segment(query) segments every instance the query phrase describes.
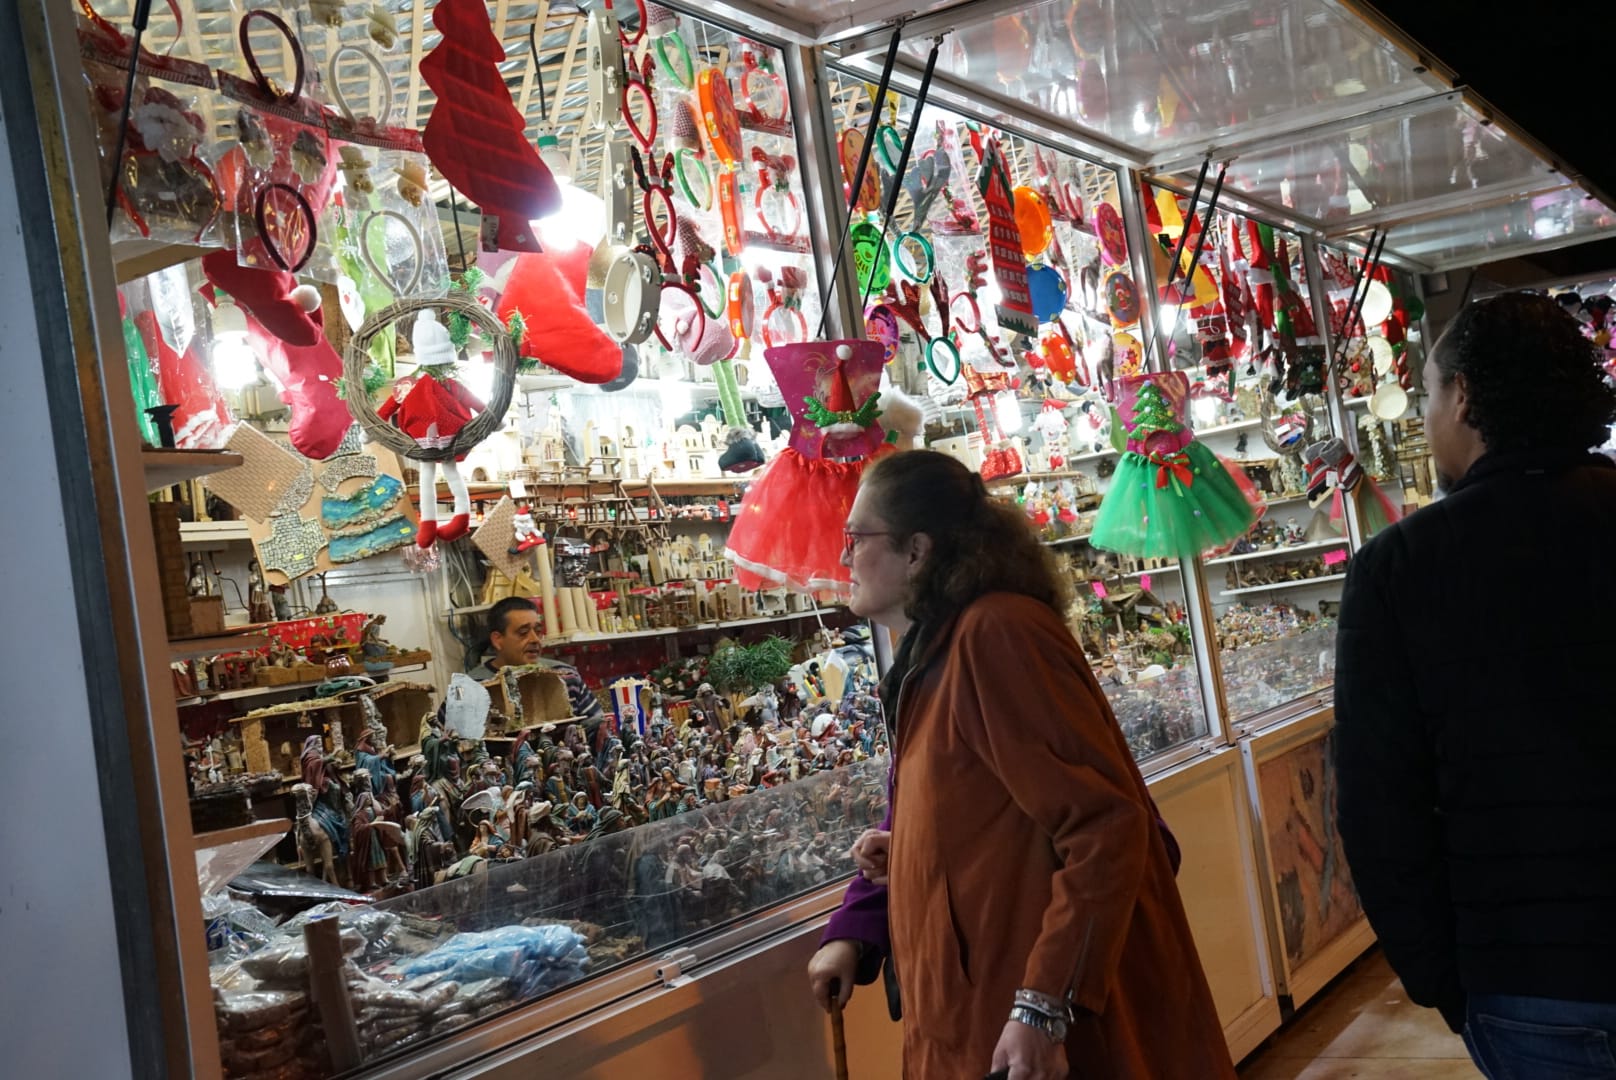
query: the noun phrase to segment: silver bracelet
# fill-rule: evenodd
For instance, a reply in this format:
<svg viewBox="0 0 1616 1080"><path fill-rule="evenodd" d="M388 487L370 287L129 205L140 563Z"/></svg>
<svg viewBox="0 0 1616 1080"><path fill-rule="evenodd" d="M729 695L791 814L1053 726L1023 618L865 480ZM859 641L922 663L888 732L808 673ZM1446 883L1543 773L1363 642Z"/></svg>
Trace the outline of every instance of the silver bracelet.
<svg viewBox="0 0 1616 1080"><path fill-rule="evenodd" d="M1031 1027L1045 1035L1051 1042L1058 1045L1065 1042L1069 1024L1062 1018L1047 1016L1040 1012L1017 1004L1010 1011L1010 1020Z"/></svg>
<svg viewBox="0 0 1616 1080"><path fill-rule="evenodd" d="M1015 1005L1031 1009L1044 1015L1070 1022L1072 1015L1070 1003L1046 994L1030 990L1018 989L1013 996Z"/></svg>

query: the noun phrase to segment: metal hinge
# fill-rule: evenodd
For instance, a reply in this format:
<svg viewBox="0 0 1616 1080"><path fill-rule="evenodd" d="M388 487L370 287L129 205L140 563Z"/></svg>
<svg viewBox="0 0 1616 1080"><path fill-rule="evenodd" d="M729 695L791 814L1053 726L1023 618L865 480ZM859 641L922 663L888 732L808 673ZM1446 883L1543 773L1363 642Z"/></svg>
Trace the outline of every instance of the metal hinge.
<svg viewBox="0 0 1616 1080"><path fill-rule="evenodd" d="M685 973L696 965L698 958L694 951L686 949L670 951L662 957L655 973L666 989L682 985L690 980L690 976Z"/></svg>

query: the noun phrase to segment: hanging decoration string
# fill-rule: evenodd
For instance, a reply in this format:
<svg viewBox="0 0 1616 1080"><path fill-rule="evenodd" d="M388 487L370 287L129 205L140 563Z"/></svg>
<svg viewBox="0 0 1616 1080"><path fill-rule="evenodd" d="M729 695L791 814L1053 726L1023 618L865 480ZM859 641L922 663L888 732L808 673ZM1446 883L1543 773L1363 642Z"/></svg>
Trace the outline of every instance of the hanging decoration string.
<svg viewBox="0 0 1616 1080"><path fill-rule="evenodd" d="M109 230L115 220L118 194L123 172L123 158L126 145L142 39L149 23L152 0L136 0L130 17L133 33L120 116L116 131L114 165L106 199L106 219Z"/></svg>
<svg viewBox="0 0 1616 1080"><path fill-rule="evenodd" d="M876 143L876 136L901 41L903 22L895 24L872 104L869 125L849 192L843 231L838 239L834 261L821 301L821 320L814 337L822 340L828 318L830 301L836 287L853 223L856 200L864 182L872 149Z"/></svg>
<svg viewBox="0 0 1616 1080"><path fill-rule="evenodd" d="M1207 203L1196 247L1187 271L1177 280L1182 285L1186 285L1193 291L1193 277L1204 253L1220 197L1228 166L1226 161L1220 169ZM1157 326L1157 338L1158 352L1165 366L1167 355L1182 320L1183 303L1175 303L1173 307L1173 317L1165 339L1161 338L1161 326ZM1173 264L1169 268L1168 289L1172 289L1179 259L1175 257ZM1193 218L1195 208L1192 201L1189 218Z"/></svg>
<svg viewBox="0 0 1616 1080"><path fill-rule="evenodd" d="M905 175L926 102L943 38L939 35L934 39L917 93L910 123L894 173L901 182L891 185L884 212L878 247L883 247L895 212L898 198L903 190L901 178ZM861 312L867 304L877 276L872 272L865 283L860 305Z"/></svg>

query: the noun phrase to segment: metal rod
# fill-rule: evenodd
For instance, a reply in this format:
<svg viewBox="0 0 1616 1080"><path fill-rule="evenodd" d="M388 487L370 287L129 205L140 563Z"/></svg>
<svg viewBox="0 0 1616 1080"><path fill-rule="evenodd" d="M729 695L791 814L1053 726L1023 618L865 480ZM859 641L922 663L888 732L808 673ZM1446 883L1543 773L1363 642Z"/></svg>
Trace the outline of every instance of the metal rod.
<svg viewBox="0 0 1616 1080"><path fill-rule="evenodd" d="M1194 216L1197 211L1206 176L1210 167L1210 158L1202 160L1196 183L1190 198L1186 214L1186 221ZM1169 276L1164 288L1170 288L1178 271L1184 247L1188 237L1188 227L1182 229L1169 263Z"/></svg>
<svg viewBox="0 0 1616 1080"><path fill-rule="evenodd" d="M1205 249L1210 229L1221 195L1228 166L1226 162L1221 167L1208 201L1197 245L1187 272L1181 280L1189 283L1193 289L1193 275L1198 267ZM1164 364L1166 359L1165 350L1171 347L1182 317L1183 303L1175 303L1173 307L1174 312L1169 330L1162 348Z"/></svg>
<svg viewBox="0 0 1616 1080"><path fill-rule="evenodd" d="M892 75L902 37L903 26L900 21L894 28L872 106L871 116L851 187L847 194L846 221L841 239L837 245L834 264L822 298L820 323L814 337L822 339L828 315L830 299L834 291L848 245L847 239L851 229L856 201L864 182Z"/></svg>
<svg viewBox="0 0 1616 1080"><path fill-rule="evenodd" d="M910 123L895 171L895 183L889 192L881 229L880 244L884 246L887 233L896 209L898 197L902 192L902 181L910 160L913 146L920 125L922 112L926 103L935 66L938 58L942 36L934 39L916 97ZM860 306L861 314L868 301L875 277L873 270L862 290Z"/></svg>
<svg viewBox="0 0 1616 1080"><path fill-rule="evenodd" d="M136 0L131 16L133 33L120 116L116 134L112 173L106 196L106 220L109 231L116 216L117 198L123 172L122 165L133 101L133 96L141 51L141 42L148 25L152 0Z"/></svg>

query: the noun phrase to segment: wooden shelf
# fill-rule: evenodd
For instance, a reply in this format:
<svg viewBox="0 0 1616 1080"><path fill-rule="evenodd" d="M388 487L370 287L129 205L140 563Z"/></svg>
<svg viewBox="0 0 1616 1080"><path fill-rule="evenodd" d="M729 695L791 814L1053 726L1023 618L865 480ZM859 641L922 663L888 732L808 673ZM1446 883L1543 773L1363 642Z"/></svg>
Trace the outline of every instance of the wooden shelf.
<svg viewBox="0 0 1616 1080"><path fill-rule="evenodd" d="M202 522L181 522L180 529L182 542L187 545L204 545L225 544L251 541L250 529L247 521L206 521Z"/></svg>
<svg viewBox="0 0 1616 1080"><path fill-rule="evenodd" d="M1224 591L1219 595L1226 597L1256 593L1307 587L1342 580L1348 575L1341 573L1305 579L1298 581L1288 581L1265 585L1253 586Z"/></svg>
<svg viewBox="0 0 1616 1080"><path fill-rule="evenodd" d="M1011 476L1000 478L987 482L987 487L1022 484L1033 482L1050 482L1068 479L1075 479L1085 475L1081 471L1068 469L1048 472L1026 472Z"/></svg>
<svg viewBox="0 0 1616 1080"><path fill-rule="evenodd" d="M240 466L244 460L243 455L222 451L145 448L141 453L147 493L153 493L193 479Z"/></svg>
<svg viewBox="0 0 1616 1080"><path fill-rule="evenodd" d="M251 822L246 825L196 834L194 840L197 851L201 851L255 839L283 836L292 829L293 823L290 819L277 818Z"/></svg>
<svg viewBox="0 0 1616 1080"><path fill-rule="evenodd" d="M117 283L121 285L165 268L199 258L209 253L210 249L192 245L163 243L159 241L134 240L115 243L112 248Z"/></svg>
<svg viewBox="0 0 1616 1080"><path fill-rule="evenodd" d="M1092 535L1091 533L1068 536L1042 541L1046 546L1056 546L1075 543L1087 542Z"/></svg>
<svg viewBox="0 0 1616 1080"><path fill-rule="evenodd" d="M1348 542L1345 538L1335 540L1313 542L1290 546L1285 546L1207 560L1206 565L1210 566L1275 556L1284 556L1304 552L1321 550L1346 546Z"/></svg>
<svg viewBox="0 0 1616 1080"><path fill-rule="evenodd" d="M624 481L624 488L632 498L648 496L650 487L654 486L659 496L672 497L735 496L739 487L753 474L745 474L732 479L714 479L631 481Z"/></svg>
<svg viewBox="0 0 1616 1080"><path fill-rule="evenodd" d="M1180 572L1180 566L1176 564L1169 566L1161 567L1151 570L1134 571L1123 576L1127 579L1137 579L1157 574L1175 574Z"/></svg>
<svg viewBox="0 0 1616 1080"><path fill-rule="evenodd" d="M705 623L682 627L660 628L620 633L584 633L565 638L546 638L546 646L562 646L572 644L593 644L615 641L723 631L757 625L784 623L815 617L815 612L807 611L778 616L767 616L716 623ZM847 609L840 607L820 608L818 615L823 618L834 618L846 613Z"/></svg>
<svg viewBox="0 0 1616 1080"><path fill-rule="evenodd" d="M176 661L220 654L255 650L268 647L271 640L268 635L256 634L216 634L198 637L171 639L169 643L171 659Z"/></svg>
<svg viewBox="0 0 1616 1080"><path fill-rule="evenodd" d="M310 690L330 680L323 678L318 680L267 686L257 686L181 698L176 701L177 707L187 707L214 702L262 697ZM389 676L402 673L423 670L428 666L423 663L397 666L382 674ZM369 674L360 672L355 674Z"/></svg>

